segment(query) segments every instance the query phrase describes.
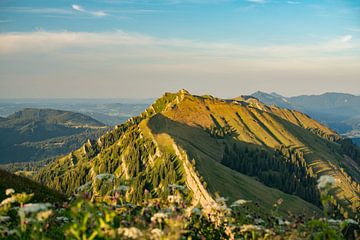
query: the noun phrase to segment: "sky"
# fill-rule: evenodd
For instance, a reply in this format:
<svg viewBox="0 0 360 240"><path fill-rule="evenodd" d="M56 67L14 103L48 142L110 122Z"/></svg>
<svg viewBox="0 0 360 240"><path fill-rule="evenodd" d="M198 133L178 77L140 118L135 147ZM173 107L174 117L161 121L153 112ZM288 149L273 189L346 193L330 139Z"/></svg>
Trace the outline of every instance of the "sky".
<svg viewBox="0 0 360 240"><path fill-rule="evenodd" d="M0 0L0 98L150 98L157 97L168 91L173 92L183 88L195 94L210 94L220 97L232 97L257 91L276 92L285 96L331 92L344 92L360 95L360 0L354 0L190 0L118 0Z"/></svg>

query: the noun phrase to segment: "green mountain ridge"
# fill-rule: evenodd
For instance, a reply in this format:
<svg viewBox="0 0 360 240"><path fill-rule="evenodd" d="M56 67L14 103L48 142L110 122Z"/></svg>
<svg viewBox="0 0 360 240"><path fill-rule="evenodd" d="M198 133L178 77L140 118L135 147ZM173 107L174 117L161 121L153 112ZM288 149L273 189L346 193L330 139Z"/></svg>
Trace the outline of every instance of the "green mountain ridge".
<svg viewBox="0 0 360 240"><path fill-rule="evenodd" d="M232 201L242 198L257 202L266 212L279 197L285 200L281 210L284 214L288 211L311 214L320 210L315 206L319 201L315 182L322 175L332 175L336 180L336 184L331 191L334 205L343 215L355 217L359 204L359 196L358 173L353 171L353 178L347 173L348 165L344 164L343 152L338 142L341 138L337 133L298 111L265 105L252 97L241 97L234 99L220 99L209 96L195 96L182 89L177 93L167 93L155 101L145 112L108 132L96 141L89 141L79 149L54 161L38 172L35 179L53 189L69 194L84 191L90 192L93 197L105 194L110 190L105 183L109 181L116 185L127 184L131 189L127 197L134 203L143 201L145 191L152 197L166 198L169 193L169 185L178 184L186 186L187 192L185 197L195 205L209 206L216 205L216 192ZM276 164L263 164L263 159L268 159ZM263 166L257 171L250 171L259 165ZM357 165L351 158L346 158L350 163ZM304 180L308 185L300 183Z"/></svg>

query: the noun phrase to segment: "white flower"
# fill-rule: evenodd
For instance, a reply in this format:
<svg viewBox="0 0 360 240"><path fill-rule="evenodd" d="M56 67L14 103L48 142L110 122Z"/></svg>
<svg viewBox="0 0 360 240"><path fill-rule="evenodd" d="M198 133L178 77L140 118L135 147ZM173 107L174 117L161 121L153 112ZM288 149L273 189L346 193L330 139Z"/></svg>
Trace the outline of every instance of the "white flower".
<svg viewBox="0 0 360 240"><path fill-rule="evenodd" d="M143 234L138 228L134 227L129 227L131 228L119 228L118 231L119 234L127 238L134 239L138 239L142 237L143 235Z"/></svg>
<svg viewBox="0 0 360 240"><path fill-rule="evenodd" d="M39 222L44 221L50 217L53 213L53 211L51 210L45 210L47 211L42 211L38 213L36 217Z"/></svg>
<svg viewBox="0 0 360 240"><path fill-rule="evenodd" d="M196 207L194 207L191 211L192 214L197 215L202 215L202 213L201 209L200 209Z"/></svg>
<svg viewBox="0 0 360 240"><path fill-rule="evenodd" d="M231 204L230 207L238 207L245 204L249 203L252 201L241 199L240 199L236 201Z"/></svg>
<svg viewBox="0 0 360 240"><path fill-rule="evenodd" d="M345 223L348 224L353 224L358 225L359 223L358 222L354 220L349 218L349 219L344 220Z"/></svg>
<svg viewBox="0 0 360 240"><path fill-rule="evenodd" d="M222 211L220 212L225 212L229 213L233 210L229 208L224 204L223 205L219 205L217 208L217 210Z"/></svg>
<svg viewBox="0 0 360 240"><path fill-rule="evenodd" d="M14 192L15 194L15 190L11 188L7 189L6 188L5 194L8 195L8 196L13 194Z"/></svg>
<svg viewBox="0 0 360 240"><path fill-rule="evenodd" d="M256 218L255 220L254 218L254 223L258 225L260 224L264 224L266 222L264 220L260 218Z"/></svg>
<svg viewBox="0 0 360 240"><path fill-rule="evenodd" d="M44 211L48 209L51 205L52 204L46 203L30 203L25 205L21 208L20 208L19 212L21 211L26 214L29 213L33 213L41 211Z"/></svg>
<svg viewBox="0 0 360 240"><path fill-rule="evenodd" d="M226 198L222 197L217 197L215 201L218 203L224 203L228 200Z"/></svg>
<svg viewBox="0 0 360 240"><path fill-rule="evenodd" d="M77 192L81 192L88 191L91 189L92 182L88 181L90 182L87 182L84 184L80 186L76 189Z"/></svg>
<svg viewBox="0 0 360 240"><path fill-rule="evenodd" d="M261 226L249 224L245 224L247 225L242 225L240 229L241 234L242 233L247 232L258 231L262 231L263 229L263 227Z"/></svg>
<svg viewBox="0 0 360 240"><path fill-rule="evenodd" d="M168 217L169 216L165 213L160 212L156 213L151 217L151 221L156 222L160 222L158 223L164 222L162 221Z"/></svg>
<svg viewBox="0 0 360 240"><path fill-rule="evenodd" d="M340 220L330 219L326 220L328 221L328 223L336 225L340 224L342 221Z"/></svg>
<svg viewBox="0 0 360 240"><path fill-rule="evenodd" d="M16 202L16 198L12 196L12 197L4 199L1 203L0 205L5 205L10 204Z"/></svg>
<svg viewBox="0 0 360 240"><path fill-rule="evenodd" d="M177 189L181 190L185 189L185 186L176 184L169 184L168 187L172 189Z"/></svg>
<svg viewBox="0 0 360 240"><path fill-rule="evenodd" d="M181 197L177 195L169 195L167 199L170 203L180 203L181 201Z"/></svg>
<svg viewBox="0 0 360 240"><path fill-rule="evenodd" d="M163 231L157 228L153 229L151 231L151 239L158 240L156 239L161 239L161 238L163 235L164 234Z"/></svg>
<svg viewBox="0 0 360 240"><path fill-rule="evenodd" d="M58 216L60 217L56 217L56 221L63 222L67 222L70 220L68 218L63 216Z"/></svg>
<svg viewBox="0 0 360 240"><path fill-rule="evenodd" d="M318 185L317 185L319 189L323 189L334 184L335 183L335 179L331 176L327 175L324 175L319 178L317 182L318 182Z"/></svg>
<svg viewBox="0 0 360 240"><path fill-rule="evenodd" d="M8 216L0 216L0 223L2 223L6 222L10 220L10 217Z"/></svg>
<svg viewBox="0 0 360 240"><path fill-rule="evenodd" d="M99 180L110 180L110 181L114 180L114 175L112 174L106 173L102 173L104 174L99 174L95 177Z"/></svg>
<svg viewBox="0 0 360 240"><path fill-rule="evenodd" d="M121 191L125 192L129 190L129 186L123 185L121 185L117 187L118 192L119 191Z"/></svg>

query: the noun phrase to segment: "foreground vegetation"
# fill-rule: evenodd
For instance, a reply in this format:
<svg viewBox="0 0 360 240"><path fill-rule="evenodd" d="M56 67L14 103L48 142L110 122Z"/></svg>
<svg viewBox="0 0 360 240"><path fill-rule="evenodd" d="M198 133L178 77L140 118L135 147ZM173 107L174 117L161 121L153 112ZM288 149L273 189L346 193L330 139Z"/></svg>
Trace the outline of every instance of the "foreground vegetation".
<svg viewBox="0 0 360 240"><path fill-rule="evenodd" d="M215 206L205 208L195 207L182 197L185 187L180 185L169 185L169 194L167 198L147 199L147 192L143 193L145 197L141 204L134 205L126 201L129 189L125 184L112 189L110 195L91 197L87 192L61 204L39 203L28 203L33 198L33 194L17 193L12 189L6 189L7 198L0 203L0 239L7 239L107 239L357 239L359 232L359 224L352 219L340 220L329 219L326 206L329 198L326 194L321 197L324 205L324 218L318 218L289 214L287 218L282 217L277 211L282 202L281 198L274 204L270 214L264 215L260 212L257 203L241 199L227 205L227 200L221 197L217 197ZM333 181L332 177L320 179L318 187L326 190Z"/></svg>

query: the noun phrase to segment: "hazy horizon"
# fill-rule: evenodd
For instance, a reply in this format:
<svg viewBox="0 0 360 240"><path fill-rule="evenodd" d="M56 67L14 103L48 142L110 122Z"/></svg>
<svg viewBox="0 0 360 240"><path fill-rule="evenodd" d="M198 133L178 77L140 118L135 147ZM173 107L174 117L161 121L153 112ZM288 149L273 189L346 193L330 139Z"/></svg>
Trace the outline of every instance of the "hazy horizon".
<svg viewBox="0 0 360 240"><path fill-rule="evenodd" d="M144 103L148 103L160 97L164 92L157 96L149 97L144 98L135 96L126 98L120 97L98 98L94 97L90 98L84 97L86 98L76 97L56 97L52 98L46 97L32 97L28 98L24 97L14 98L0 98L0 102L9 101L39 101L47 100L52 101L80 101L78 102L85 101L102 101L105 103L135 103L139 104ZM263 91L257 90L269 94L278 94L284 97L288 98L302 96L317 96L327 94L349 94L355 96L360 96L360 94L356 94L347 92L324 92L316 94L307 94L285 95L281 94L277 92L269 92ZM229 99L241 96L251 95L257 92L257 91L246 94L240 94L232 96L218 96L207 92L201 93L197 93L189 91L191 94L200 95L211 95L215 97L227 98ZM165 91L168 92L176 92L182 89L180 89L173 91ZM184 89L187 90L189 89Z"/></svg>
<svg viewBox="0 0 360 240"><path fill-rule="evenodd" d="M333 92L343 92L360 95L360 2L355 0L282 1L276 0L217 0L113 1L103 0L51 1L31 0L27 1L9 0L0 2L0 98L155 98L166 92L173 92L184 88L195 94L209 94L219 97L230 97L243 94L247 95L257 91L274 92L287 96Z"/></svg>

